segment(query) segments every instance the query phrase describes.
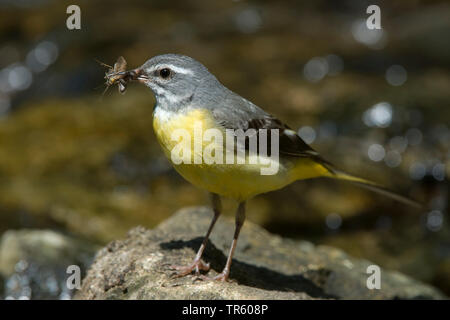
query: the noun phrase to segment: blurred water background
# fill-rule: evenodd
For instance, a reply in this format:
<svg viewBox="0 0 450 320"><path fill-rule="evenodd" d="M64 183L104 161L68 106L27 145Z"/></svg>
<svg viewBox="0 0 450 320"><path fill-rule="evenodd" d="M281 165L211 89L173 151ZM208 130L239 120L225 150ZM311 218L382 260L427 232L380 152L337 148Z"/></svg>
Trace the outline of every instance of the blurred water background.
<svg viewBox="0 0 450 320"><path fill-rule="evenodd" d="M102 98L104 69L95 59L111 64L122 54L132 69L156 54L182 53L200 60L228 87L285 121L327 159L346 170L374 180L429 205L429 210L419 211L348 184L320 179L296 183L282 190L257 197L248 204L248 219L277 234L342 248L352 255L369 259L386 268L394 269L431 284L450 294L450 229L448 221L448 188L450 168L450 5L448 1L399 0L395 1L213 1L188 0L178 1L102 1L0 0L0 237L0 298L70 298L71 292L65 289L65 264L76 263L87 266L96 246L124 236L135 225L154 226L182 207L208 203L207 194L184 181L168 164L154 138L151 114L155 98L142 86L131 84L123 97L112 87ZM81 30L67 30L66 7L75 3L81 7ZM366 9L372 3L381 7L382 30L368 30ZM225 202L225 215L234 215L234 202Z"/></svg>

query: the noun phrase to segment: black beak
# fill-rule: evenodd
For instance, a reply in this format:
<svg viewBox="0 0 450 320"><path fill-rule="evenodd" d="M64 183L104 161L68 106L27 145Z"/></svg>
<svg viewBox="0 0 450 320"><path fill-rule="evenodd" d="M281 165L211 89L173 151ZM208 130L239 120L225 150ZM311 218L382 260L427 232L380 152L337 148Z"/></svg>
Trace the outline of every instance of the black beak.
<svg viewBox="0 0 450 320"><path fill-rule="evenodd" d="M137 81L143 83L147 82L150 79L142 68L136 68L136 69L128 71L128 76L130 80Z"/></svg>

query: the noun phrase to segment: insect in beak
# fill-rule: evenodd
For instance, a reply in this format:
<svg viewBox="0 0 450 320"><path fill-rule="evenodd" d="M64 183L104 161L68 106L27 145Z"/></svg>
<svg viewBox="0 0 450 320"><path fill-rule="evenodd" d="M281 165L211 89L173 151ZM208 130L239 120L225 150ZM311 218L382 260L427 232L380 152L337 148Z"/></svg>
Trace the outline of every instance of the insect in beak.
<svg viewBox="0 0 450 320"><path fill-rule="evenodd" d="M110 86L117 84L119 93L124 94L126 90L127 85L129 81L137 81L141 83L145 83L150 80L143 68L137 68L132 70L126 71L127 62L121 55L117 60L113 67L99 61L98 62L102 65L108 68L108 72L105 73L106 85L106 88L103 94L107 91Z"/></svg>
<svg viewBox="0 0 450 320"><path fill-rule="evenodd" d="M121 55L117 60L113 67L99 61L98 62L102 65L108 68L108 72L105 73L106 84L106 88L103 94L106 92L109 87L117 83L118 87L119 93L124 94L126 90L126 85L128 81L129 74L126 70L127 62Z"/></svg>

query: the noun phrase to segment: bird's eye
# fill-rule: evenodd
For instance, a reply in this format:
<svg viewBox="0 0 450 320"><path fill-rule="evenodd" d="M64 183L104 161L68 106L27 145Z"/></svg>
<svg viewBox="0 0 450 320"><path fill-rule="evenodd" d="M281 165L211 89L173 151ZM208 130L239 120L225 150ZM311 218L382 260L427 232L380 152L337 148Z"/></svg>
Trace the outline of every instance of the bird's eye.
<svg viewBox="0 0 450 320"><path fill-rule="evenodd" d="M168 68L164 68L159 71L159 74L162 78L167 79L171 74L171 70Z"/></svg>

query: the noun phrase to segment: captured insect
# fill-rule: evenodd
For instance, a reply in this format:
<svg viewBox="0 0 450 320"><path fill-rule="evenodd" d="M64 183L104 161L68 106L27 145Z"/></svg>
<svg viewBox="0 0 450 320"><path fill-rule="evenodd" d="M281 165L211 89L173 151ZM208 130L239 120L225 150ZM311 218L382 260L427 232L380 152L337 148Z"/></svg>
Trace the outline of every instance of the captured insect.
<svg viewBox="0 0 450 320"><path fill-rule="evenodd" d="M124 94L126 90L126 86L129 79L129 72L126 71L127 63L124 57L120 56L117 60L113 67L97 60L97 62L106 67L110 69L105 73L106 87L103 94L107 91L109 87L117 83L118 87L119 93Z"/></svg>

